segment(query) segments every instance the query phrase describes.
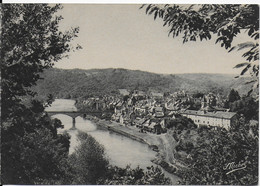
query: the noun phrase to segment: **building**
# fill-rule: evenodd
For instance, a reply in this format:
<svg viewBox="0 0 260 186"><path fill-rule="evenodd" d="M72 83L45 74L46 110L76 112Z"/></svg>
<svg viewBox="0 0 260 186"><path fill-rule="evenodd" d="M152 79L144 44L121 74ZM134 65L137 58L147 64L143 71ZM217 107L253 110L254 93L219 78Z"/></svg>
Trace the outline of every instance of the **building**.
<svg viewBox="0 0 260 186"><path fill-rule="evenodd" d="M220 127L229 130L232 125L236 124L237 120L237 116L236 113L232 112L224 112L220 111L214 112L198 111L192 110L184 110L186 111L182 111L181 114L182 115L193 120L196 125L200 126L205 125L203 126Z"/></svg>
<svg viewBox="0 0 260 186"><path fill-rule="evenodd" d="M162 94L164 93L152 92L149 94L154 98L163 98L164 95Z"/></svg>
<svg viewBox="0 0 260 186"><path fill-rule="evenodd" d="M163 107L155 107L154 110L154 115L157 119L158 118L164 117L164 114Z"/></svg>

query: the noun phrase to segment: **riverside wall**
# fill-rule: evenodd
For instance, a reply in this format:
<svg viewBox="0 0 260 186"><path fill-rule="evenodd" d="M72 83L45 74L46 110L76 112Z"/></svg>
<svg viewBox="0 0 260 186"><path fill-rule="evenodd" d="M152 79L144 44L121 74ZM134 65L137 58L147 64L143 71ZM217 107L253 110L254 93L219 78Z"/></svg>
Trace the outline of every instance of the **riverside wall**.
<svg viewBox="0 0 260 186"><path fill-rule="evenodd" d="M160 166L166 171L171 174L173 174L179 177L181 177L183 171L183 167L173 164L169 163L171 162L166 162L163 157L164 150L162 141L160 140L160 136L157 135L152 137L147 134L140 133L137 131L127 127L123 126L118 123L99 119L99 118L89 116L89 117L85 118L92 121L101 129L103 129L111 131L129 138L148 145L151 149L157 152L156 158L152 160L152 162Z"/></svg>

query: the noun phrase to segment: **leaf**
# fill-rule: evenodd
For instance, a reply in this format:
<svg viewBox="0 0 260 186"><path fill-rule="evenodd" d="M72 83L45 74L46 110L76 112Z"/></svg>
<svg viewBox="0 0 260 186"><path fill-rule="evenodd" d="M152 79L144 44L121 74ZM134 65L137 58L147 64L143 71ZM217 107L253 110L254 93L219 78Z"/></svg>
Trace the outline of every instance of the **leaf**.
<svg viewBox="0 0 260 186"><path fill-rule="evenodd" d="M251 38L255 37L256 40L259 36L259 33L257 32L253 34L252 33Z"/></svg>
<svg viewBox="0 0 260 186"><path fill-rule="evenodd" d="M157 12L158 10L158 8L156 7L152 7L154 8L151 8L150 12L147 14L151 15L153 12Z"/></svg>
<svg viewBox="0 0 260 186"><path fill-rule="evenodd" d="M252 89L248 92L248 96L252 94L251 93L253 92L253 89Z"/></svg>
<svg viewBox="0 0 260 186"><path fill-rule="evenodd" d="M157 10L154 14L154 21L156 19L158 12Z"/></svg>
<svg viewBox="0 0 260 186"><path fill-rule="evenodd" d="M226 43L225 45L225 49L227 49L232 46L231 45L230 43Z"/></svg>
<svg viewBox="0 0 260 186"><path fill-rule="evenodd" d="M223 41L223 36L222 36L218 38L217 39L215 43L215 44L221 41L222 39Z"/></svg>
<svg viewBox="0 0 260 186"><path fill-rule="evenodd" d="M234 67L232 68L240 68L249 64L248 62L246 62L238 64Z"/></svg>
<svg viewBox="0 0 260 186"><path fill-rule="evenodd" d="M254 29L255 28L251 27L248 33L249 36L251 36L254 31Z"/></svg>
<svg viewBox="0 0 260 186"><path fill-rule="evenodd" d="M241 43L237 45L238 47L238 51L243 49L246 48L253 47L256 45L252 42L244 42L246 43Z"/></svg>
<svg viewBox="0 0 260 186"><path fill-rule="evenodd" d="M146 9L146 14L148 14L148 12L150 9L152 5L150 4L149 4Z"/></svg>
<svg viewBox="0 0 260 186"><path fill-rule="evenodd" d="M164 14L164 10L162 10L161 9L160 14L159 16L163 18Z"/></svg>
<svg viewBox="0 0 260 186"><path fill-rule="evenodd" d="M255 82L257 80L251 80L249 81L248 81L244 84L249 84Z"/></svg>
<svg viewBox="0 0 260 186"><path fill-rule="evenodd" d="M238 47L236 46L232 47L228 52L230 52L234 50L234 49Z"/></svg>
<svg viewBox="0 0 260 186"><path fill-rule="evenodd" d="M142 4L139 8L140 9L144 8L145 5L146 7L146 4Z"/></svg>
<svg viewBox="0 0 260 186"><path fill-rule="evenodd" d="M240 75L244 75L248 70L251 66L251 64L248 64L246 68L244 68L240 74Z"/></svg>

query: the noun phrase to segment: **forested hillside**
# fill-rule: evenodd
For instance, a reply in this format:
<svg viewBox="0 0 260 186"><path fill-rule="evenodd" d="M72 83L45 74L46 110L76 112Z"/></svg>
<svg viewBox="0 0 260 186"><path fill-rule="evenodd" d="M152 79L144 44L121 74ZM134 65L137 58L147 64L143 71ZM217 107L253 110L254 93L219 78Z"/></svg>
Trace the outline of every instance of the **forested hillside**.
<svg viewBox="0 0 260 186"><path fill-rule="evenodd" d="M172 92L182 90L184 90L190 93L200 92L204 93L209 92L213 92L227 95L231 88L241 87L241 82L246 81L243 79L235 79L234 75L216 74L183 74L169 75L159 74L135 70L117 69L97 69L85 70L75 69L71 70L55 69L51 69L44 72L41 76L43 79L39 81L34 89L38 92L39 96L46 96L51 93L54 97L63 98L72 98L87 97L95 95L112 94L118 93L118 89L139 90L161 92Z"/></svg>

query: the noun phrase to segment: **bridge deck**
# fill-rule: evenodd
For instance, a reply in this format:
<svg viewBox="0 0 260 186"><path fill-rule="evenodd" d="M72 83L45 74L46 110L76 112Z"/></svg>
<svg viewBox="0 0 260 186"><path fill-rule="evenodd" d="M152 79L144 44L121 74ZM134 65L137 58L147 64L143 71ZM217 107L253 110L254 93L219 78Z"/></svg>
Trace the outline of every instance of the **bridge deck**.
<svg viewBox="0 0 260 186"><path fill-rule="evenodd" d="M74 118L81 115L86 114L95 114L104 113L106 112L96 111L89 111L91 112L87 111L88 112L80 111L45 111L51 116L58 114L62 114L67 115L73 118Z"/></svg>

